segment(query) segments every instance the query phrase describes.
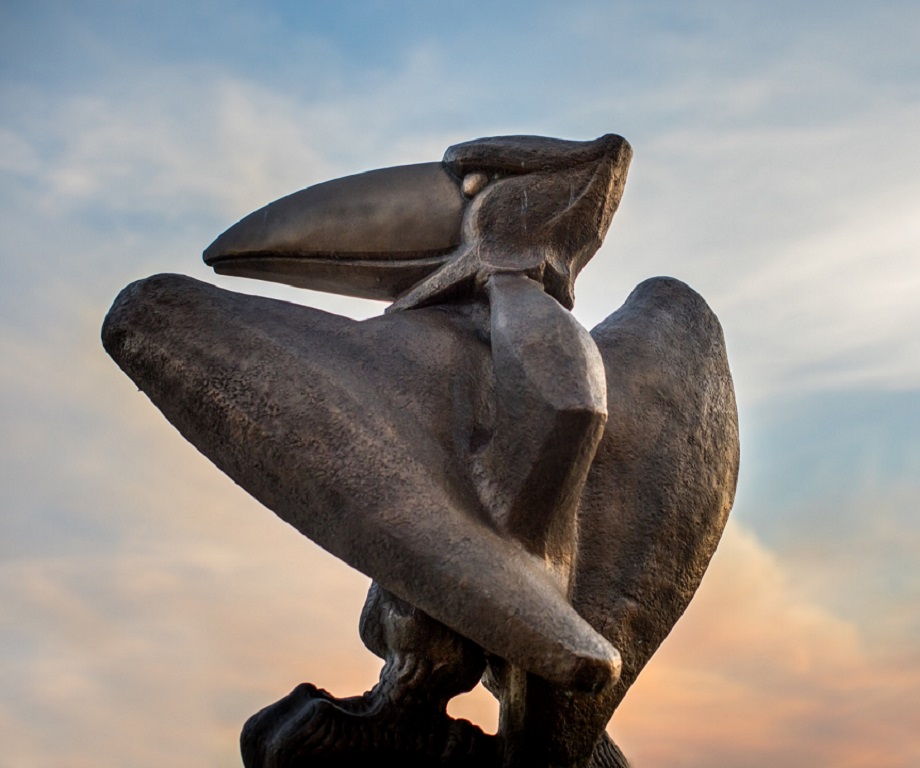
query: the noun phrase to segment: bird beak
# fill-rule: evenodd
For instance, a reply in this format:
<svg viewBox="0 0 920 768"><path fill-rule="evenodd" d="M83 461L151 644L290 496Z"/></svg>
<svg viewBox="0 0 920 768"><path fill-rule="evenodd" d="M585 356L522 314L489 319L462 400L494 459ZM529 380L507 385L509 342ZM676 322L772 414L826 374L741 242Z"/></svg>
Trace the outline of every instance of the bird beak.
<svg viewBox="0 0 920 768"><path fill-rule="evenodd" d="M203 253L204 261L218 273L281 282L297 287L373 299L392 300L441 267L460 243L464 201L458 180L440 163L425 163L376 170L315 185L276 201L250 214L219 236Z"/></svg>

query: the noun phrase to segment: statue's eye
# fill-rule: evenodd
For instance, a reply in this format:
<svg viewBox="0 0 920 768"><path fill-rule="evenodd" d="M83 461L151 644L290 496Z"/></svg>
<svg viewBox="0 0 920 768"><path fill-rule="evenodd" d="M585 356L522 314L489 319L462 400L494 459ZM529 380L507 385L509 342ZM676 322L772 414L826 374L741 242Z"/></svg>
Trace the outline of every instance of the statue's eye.
<svg viewBox="0 0 920 768"><path fill-rule="evenodd" d="M477 194L488 184L491 179L486 173L479 171L475 171L464 176L462 183L462 191L465 197L472 198Z"/></svg>

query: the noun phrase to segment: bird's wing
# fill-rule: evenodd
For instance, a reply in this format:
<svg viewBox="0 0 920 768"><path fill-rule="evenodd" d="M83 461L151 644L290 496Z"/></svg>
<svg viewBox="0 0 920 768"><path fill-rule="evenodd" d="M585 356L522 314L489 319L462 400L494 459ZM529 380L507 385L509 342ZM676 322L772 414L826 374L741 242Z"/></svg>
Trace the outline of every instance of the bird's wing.
<svg viewBox="0 0 920 768"><path fill-rule="evenodd" d="M495 654L566 688L591 689L607 684L619 674L619 658L614 648L577 613L541 561L496 529L484 510L467 473L470 455L489 416L489 392L495 387L490 350L462 314L430 309L384 316L361 322L276 300L238 294L177 275L159 275L130 285L116 300L102 330L107 351L182 434L231 478L300 532L404 599Z"/></svg>

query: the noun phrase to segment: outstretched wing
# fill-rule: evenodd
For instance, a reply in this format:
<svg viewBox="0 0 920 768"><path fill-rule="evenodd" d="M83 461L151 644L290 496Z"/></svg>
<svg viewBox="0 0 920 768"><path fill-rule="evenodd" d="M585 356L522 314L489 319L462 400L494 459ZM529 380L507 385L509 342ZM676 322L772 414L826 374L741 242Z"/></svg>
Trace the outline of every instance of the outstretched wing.
<svg viewBox="0 0 920 768"><path fill-rule="evenodd" d="M427 309L378 317L362 322L275 300L238 294L177 275L160 275L129 285L116 300L102 329L106 350L188 440L244 489L305 535L402 598L499 656L568 688L592 690L617 678L620 660L615 650L572 608L562 587L536 558L500 532L481 505L468 474L471 455L489 422L494 378L490 352L466 313Z"/></svg>

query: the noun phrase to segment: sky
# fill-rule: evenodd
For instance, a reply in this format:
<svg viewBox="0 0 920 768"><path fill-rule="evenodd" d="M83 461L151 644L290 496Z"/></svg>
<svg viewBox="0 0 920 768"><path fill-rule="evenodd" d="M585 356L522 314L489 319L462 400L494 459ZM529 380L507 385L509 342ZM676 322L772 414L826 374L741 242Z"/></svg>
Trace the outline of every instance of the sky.
<svg viewBox="0 0 920 768"><path fill-rule="evenodd" d="M156 272L179 272L232 289L296 301L359 318L380 313L384 305L212 275L199 256L216 235L253 209L312 183L373 168L438 159L452 143L482 136L526 133L586 140L612 131L628 138L635 152L624 198L604 245L577 283L575 315L589 328L618 308L634 285L651 275L673 275L700 291L723 323L739 404L742 457L736 504L717 553L694 601L626 697L608 729L637 768L674 766L896 768L920 765L920 299L920 5L910 0L773 0L422 2L370 0L351 2L59 2L0 0L0 407L0 768L239 767L238 732L247 717L305 680L348 696L373 686L380 665L358 640L357 621L368 581L282 523L195 452L105 355L98 338L103 316L123 285ZM494 729L495 704L482 689L453 703L451 711Z"/></svg>

